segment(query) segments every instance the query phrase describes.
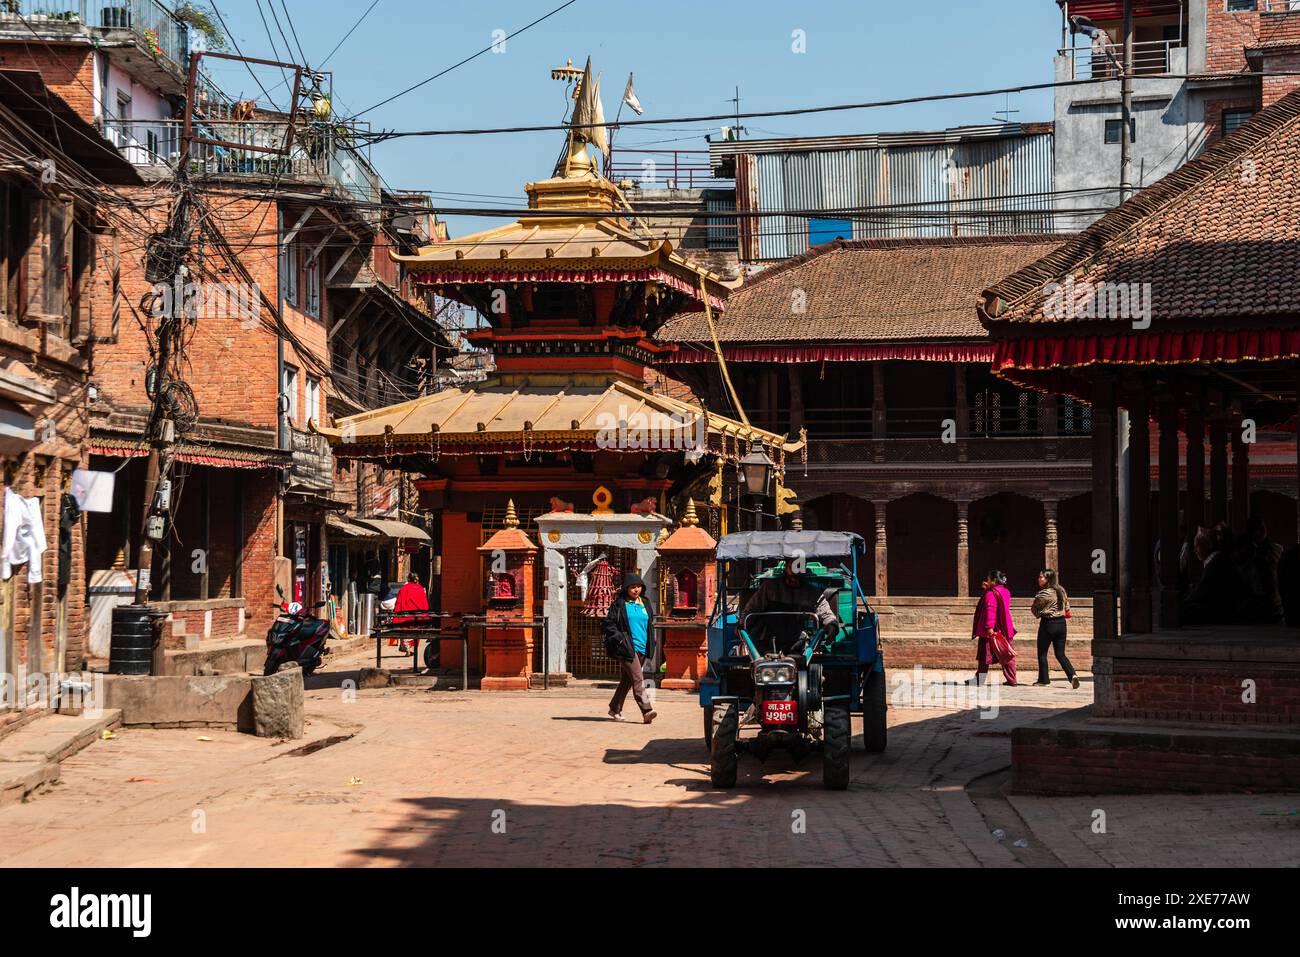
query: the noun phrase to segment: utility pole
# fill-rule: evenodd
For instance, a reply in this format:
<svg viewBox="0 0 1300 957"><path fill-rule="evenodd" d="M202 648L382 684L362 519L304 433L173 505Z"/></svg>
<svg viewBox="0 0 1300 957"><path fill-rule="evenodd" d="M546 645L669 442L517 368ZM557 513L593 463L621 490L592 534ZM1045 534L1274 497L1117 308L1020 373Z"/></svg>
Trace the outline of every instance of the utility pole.
<svg viewBox="0 0 1300 957"><path fill-rule="evenodd" d="M1121 103L1122 115L1121 126L1121 202L1127 201L1132 195L1133 186L1131 174L1132 130L1132 78L1134 67L1134 0L1124 0L1123 25L1123 63L1121 77Z"/></svg>

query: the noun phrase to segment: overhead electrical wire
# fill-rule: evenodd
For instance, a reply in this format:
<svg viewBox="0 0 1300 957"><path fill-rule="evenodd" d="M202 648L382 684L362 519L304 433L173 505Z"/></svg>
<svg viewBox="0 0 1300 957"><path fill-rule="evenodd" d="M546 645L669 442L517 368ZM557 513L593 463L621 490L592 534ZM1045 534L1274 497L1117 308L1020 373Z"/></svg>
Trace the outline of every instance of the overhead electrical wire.
<svg viewBox="0 0 1300 957"><path fill-rule="evenodd" d="M568 1L533 21L507 35L500 40L427 78L353 115L354 119L368 113L416 90L491 51L497 47L499 43L503 43L523 33L562 11L578 0L566 0Z"/></svg>

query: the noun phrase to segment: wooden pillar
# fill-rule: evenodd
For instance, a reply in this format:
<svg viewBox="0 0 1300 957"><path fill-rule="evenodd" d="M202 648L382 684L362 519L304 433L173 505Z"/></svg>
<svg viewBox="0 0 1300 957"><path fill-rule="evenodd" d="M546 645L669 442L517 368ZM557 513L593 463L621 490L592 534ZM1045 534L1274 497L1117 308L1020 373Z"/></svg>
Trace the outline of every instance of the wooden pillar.
<svg viewBox="0 0 1300 957"><path fill-rule="evenodd" d="M965 365L961 363L954 363L955 419L958 438L964 438L969 437L969 405L967 393L967 377Z"/></svg>
<svg viewBox="0 0 1300 957"><path fill-rule="evenodd" d="M1178 528L1179 458L1178 410L1175 399L1166 396L1161 402L1159 412L1159 451L1158 500L1160 555L1160 625L1163 630L1179 627L1179 603L1178 584L1179 558L1182 541Z"/></svg>
<svg viewBox="0 0 1300 957"><path fill-rule="evenodd" d="M872 411L872 434L874 439L881 440L887 438L886 419L886 410L884 384L884 362L875 360L872 364L873 398Z"/></svg>
<svg viewBox="0 0 1300 957"><path fill-rule="evenodd" d="M1210 446L1210 525L1226 521L1228 516L1228 488L1227 433L1226 424L1222 416L1216 416L1211 419L1209 430Z"/></svg>
<svg viewBox="0 0 1300 957"><path fill-rule="evenodd" d="M1129 588L1124 605L1124 633L1150 634L1153 630L1151 582L1152 551L1150 545L1150 401L1142 383L1136 383L1127 392L1129 415L1129 454L1128 489L1130 508L1127 563L1129 571Z"/></svg>
<svg viewBox="0 0 1300 957"><path fill-rule="evenodd" d="M1244 534L1250 512L1249 493L1249 446L1243 440L1241 419L1235 419L1231 424L1232 470L1231 477L1231 500L1230 523L1235 533Z"/></svg>
<svg viewBox="0 0 1300 957"><path fill-rule="evenodd" d="M1117 450L1115 388L1111 378L1099 378L1092 383L1093 412L1092 417L1092 557L1094 612L1094 640L1107 640L1117 638L1115 583L1118 559L1117 532Z"/></svg>
<svg viewBox="0 0 1300 957"><path fill-rule="evenodd" d="M202 537L201 547L204 561L201 566L199 595L202 600L208 600L212 597L210 591L210 572L212 556L211 545L211 469L205 467L200 474Z"/></svg>
<svg viewBox="0 0 1300 957"><path fill-rule="evenodd" d="M805 424L805 410L802 389L802 366L798 363L788 363L787 368L788 382L790 401L789 423L791 435L797 435L799 431Z"/></svg>
<svg viewBox="0 0 1300 957"><path fill-rule="evenodd" d="M1187 448L1186 454L1187 472L1187 494L1184 518L1184 536L1189 545L1194 541L1198 528L1206 524L1205 491L1205 420L1198 396L1187 413L1186 422Z"/></svg>
<svg viewBox="0 0 1300 957"><path fill-rule="evenodd" d="M969 568L969 501L957 501L957 597L962 598L970 597Z"/></svg>
<svg viewBox="0 0 1300 957"><path fill-rule="evenodd" d="M875 597L884 597L888 595L888 564L886 523L887 511L887 502L880 500L873 501L875 529Z"/></svg>
<svg viewBox="0 0 1300 957"><path fill-rule="evenodd" d="M1058 500L1048 499L1043 501L1045 542L1044 561L1044 568L1056 570L1059 575L1059 541L1058 518Z"/></svg>

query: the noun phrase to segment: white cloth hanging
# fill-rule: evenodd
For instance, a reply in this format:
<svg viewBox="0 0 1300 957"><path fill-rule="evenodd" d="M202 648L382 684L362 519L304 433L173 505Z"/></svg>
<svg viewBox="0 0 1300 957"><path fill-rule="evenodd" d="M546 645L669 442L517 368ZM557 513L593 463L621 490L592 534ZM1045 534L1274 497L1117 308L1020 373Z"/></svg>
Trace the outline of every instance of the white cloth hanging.
<svg viewBox="0 0 1300 957"><path fill-rule="evenodd" d="M5 488L3 548L0 554L0 578L7 580L12 577L14 568L23 564L28 564L28 583L42 582L43 554L48 547L45 535L42 502L40 497L24 498L15 493L11 488Z"/></svg>

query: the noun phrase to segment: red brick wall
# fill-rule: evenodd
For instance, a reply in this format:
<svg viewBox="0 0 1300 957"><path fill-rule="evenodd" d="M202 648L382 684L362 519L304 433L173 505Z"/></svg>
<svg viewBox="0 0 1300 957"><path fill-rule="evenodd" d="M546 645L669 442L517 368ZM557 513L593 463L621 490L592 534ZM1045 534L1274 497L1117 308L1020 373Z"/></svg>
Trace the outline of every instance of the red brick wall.
<svg viewBox="0 0 1300 957"><path fill-rule="evenodd" d="M87 45L64 45L42 42L33 37L30 42L16 43L8 42L0 43L0 66L7 70L35 70L41 73L44 81L51 91L61 97L83 118L90 122L95 119L94 98L94 55Z"/></svg>
<svg viewBox="0 0 1300 957"><path fill-rule="evenodd" d="M1117 659L1112 682L1113 717L1197 721L1252 725L1300 725L1300 670L1291 671L1245 666L1222 670L1161 662L1161 671L1137 669L1132 665ZM1243 680L1255 681L1255 703L1243 703Z"/></svg>
<svg viewBox="0 0 1300 957"><path fill-rule="evenodd" d="M1262 14L1258 12L1227 12L1225 0L1200 0L1207 5L1206 31L1207 51L1206 63L1208 72L1244 72L1247 68L1244 49L1258 46L1260 38L1260 25Z"/></svg>
<svg viewBox="0 0 1300 957"><path fill-rule="evenodd" d="M1300 789L1300 756L1284 740L1271 747L1257 739L1249 742L1257 747L1253 753L1234 742L1218 739L1208 733L1199 739L1184 740L1172 745L1168 736L1091 732L1085 729L1070 733L1029 725L1013 730L1011 787L1014 792L1050 794L1174 792L1203 793L1285 791Z"/></svg>

